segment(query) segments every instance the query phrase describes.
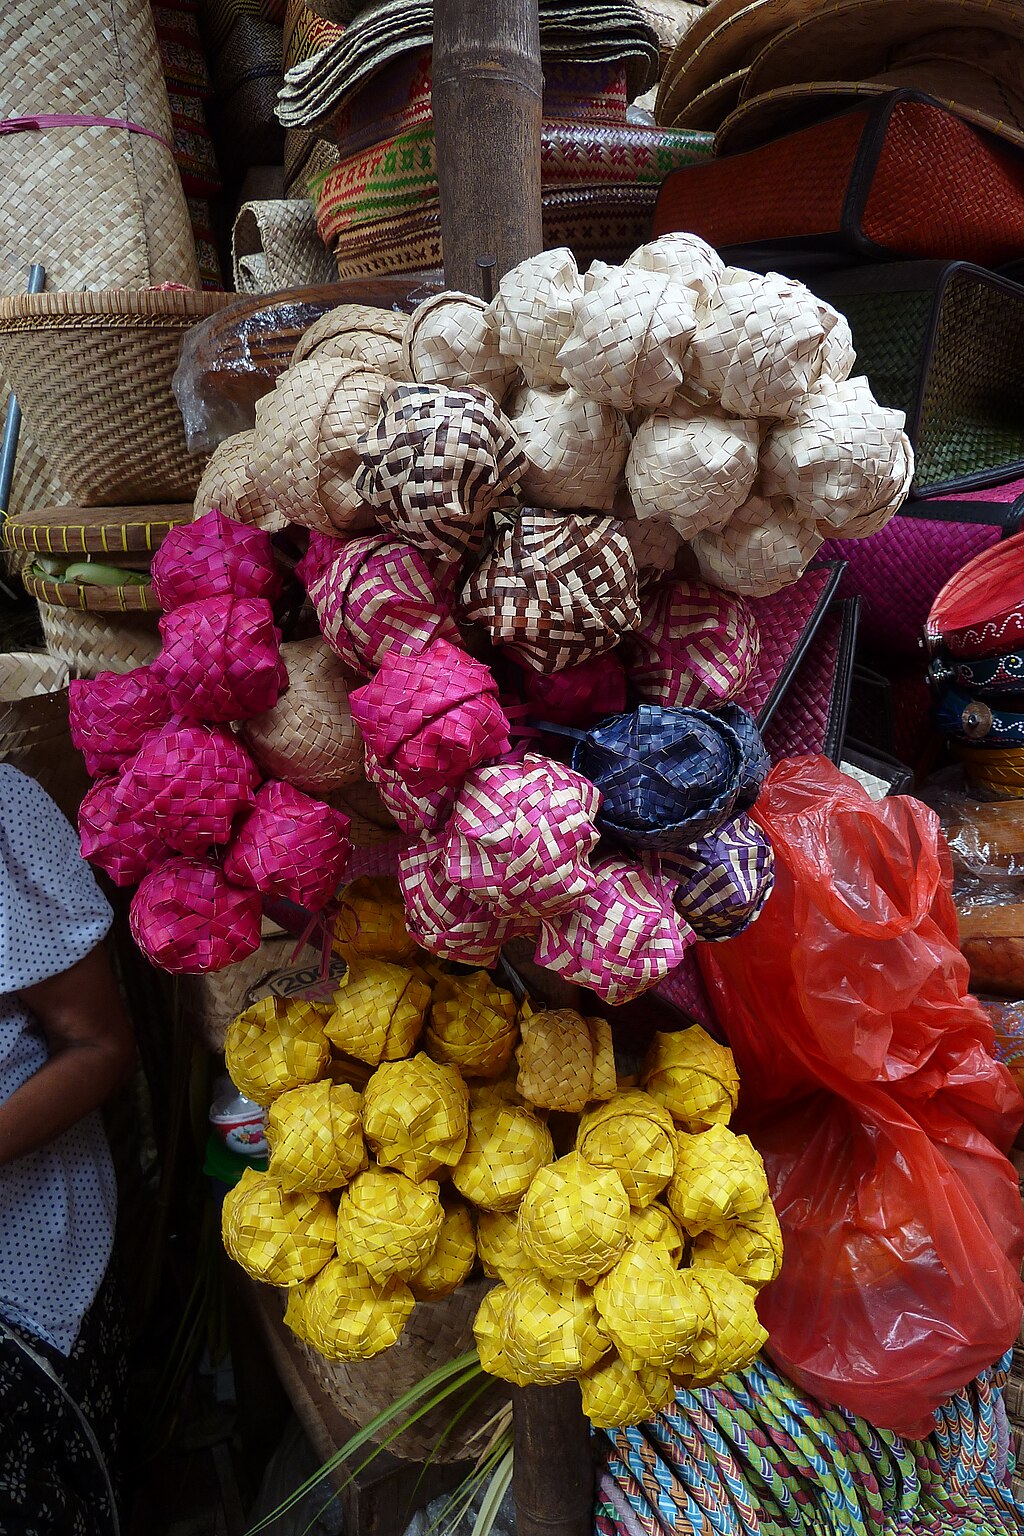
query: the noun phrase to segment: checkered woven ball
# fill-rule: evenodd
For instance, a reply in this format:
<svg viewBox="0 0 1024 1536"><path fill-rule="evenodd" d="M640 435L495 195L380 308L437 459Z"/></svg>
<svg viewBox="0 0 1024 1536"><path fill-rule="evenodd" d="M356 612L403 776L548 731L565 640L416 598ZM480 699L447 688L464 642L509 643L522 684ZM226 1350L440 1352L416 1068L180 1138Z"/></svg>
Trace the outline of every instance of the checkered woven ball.
<svg viewBox="0 0 1024 1536"><path fill-rule="evenodd" d="M782 497L774 506L756 494L752 494L720 531L700 533L691 543L702 578L713 586L746 597L770 596L798 580L824 541L812 523L802 521L784 507Z"/></svg>
<svg viewBox="0 0 1024 1536"><path fill-rule="evenodd" d="M449 642L439 638L415 656L388 655L373 681L351 692L351 708L368 747L385 767L393 767L414 788L433 788L460 783L472 767L509 750L508 722L498 701L496 685L489 669Z"/></svg>
<svg viewBox="0 0 1024 1536"><path fill-rule="evenodd" d="M598 1429L633 1425L651 1419L671 1403L676 1389L669 1376L648 1370L640 1374L630 1370L615 1351L580 1378L583 1411L593 1428Z"/></svg>
<svg viewBox="0 0 1024 1536"><path fill-rule="evenodd" d="M82 801L77 815L82 855L105 873L118 887L136 885L152 868L167 861L170 851L154 831L119 813L117 801L117 782L114 777L97 780Z"/></svg>
<svg viewBox="0 0 1024 1536"><path fill-rule="evenodd" d="M460 636L451 614L452 598L446 584L436 576L422 554L410 544L382 532L342 541L314 533L298 573L304 582L327 643L348 668L370 677L389 654L416 654L438 636L456 644Z"/></svg>
<svg viewBox="0 0 1024 1536"><path fill-rule="evenodd" d="M614 1005L630 1001L664 978L679 964L694 936L675 912L671 897L671 883L622 858L610 858L595 869L597 884L593 893L582 900L578 909L542 921L535 962L595 992L604 1002Z"/></svg>
<svg viewBox="0 0 1024 1536"><path fill-rule="evenodd" d="M408 1286L399 1280L376 1281L362 1266L342 1258L333 1258L304 1290L301 1305L301 1337L327 1359L345 1362L372 1358L397 1343L416 1302Z"/></svg>
<svg viewBox="0 0 1024 1536"><path fill-rule="evenodd" d="M385 403L379 421L359 442L361 466L355 480L356 489L385 529L436 559L457 563L479 551L489 512L508 504L527 464L515 431L491 398L476 389L454 390L415 384L397 385Z"/></svg>
<svg viewBox="0 0 1024 1536"><path fill-rule="evenodd" d="M258 889L263 895L280 896L312 911L319 911L335 894L352 850L348 838L349 818L282 781L268 781L257 791L253 808L237 823L224 855L223 870L230 882Z"/></svg>
<svg viewBox="0 0 1024 1536"><path fill-rule="evenodd" d="M449 820L458 786L451 785L428 789L420 787L412 788L393 766L384 766L371 749L365 751L365 770L367 780L374 785L381 800L401 831L416 835L437 830Z"/></svg>
<svg viewBox="0 0 1024 1536"><path fill-rule="evenodd" d="M148 735L168 723L171 711L166 691L152 668L145 665L127 673L102 672L96 678L72 680L69 685L69 723L73 744L83 755L87 772L93 777L119 770L141 746Z"/></svg>
<svg viewBox="0 0 1024 1536"><path fill-rule="evenodd" d="M504 1313L509 1287L501 1283L486 1292L480 1304L474 1322L474 1337L481 1365L485 1373L518 1386L528 1385L530 1380L523 1369L514 1365L506 1351L507 1335Z"/></svg>
<svg viewBox="0 0 1024 1536"><path fill-rule="evenodd" d="M508 1288L501 1314L505 1335L505 1354L517 1374L538 1385L551 1385L576 1377L593 1366L609 1351L610 1343L589 1290L573 1281L528 1273L514 1280Z"/></svg>
<svg viewBox="0 0 1024 1536"><path fill-rule="evenodd" d="M669 1182L675 1165L674 1126L670 1115L658 1102L639 1089L616 1094L614 1098L585 1114L580 1122L575 1148L591 1166L612 1169L618 1174L633 1208L640 1209L652 1203Z"/></svg>
<svg viewBox="0 0 1024 1536"><path fill-rule="evenodd" d="M259 893L230 886L216 865L201 859L177 857L157 866L144 877L133 898L130 909L130 929L135 942L152 964L173 974L199 974L218 971L253 954L260 947L262 910Z"/></svg>
<svg viewBox="0 0 1024 1536"><path fill-rule="evenodd" d="M451 1294L468 1278L476 1259L476 1244L472 1218L468 1207L460 1201L449 1198L444 1201L444 1219L434 1251L420 1270L408 1282L416 1300L433 1302Z"/></svg>
<svg viewBox="0 0 1024 1536"><path fill-rule="evenodd" d="M503 646L518 660L545 673L556 673L609 649L640 623L636 569L630 545L617 520L580 513L553 513L526 507L516 521L501 531L492 549L468 580L462 598L467 619L485 627L495 644Z"/></svg>
<svg viewBox="0 0 1024 1536"><path fill-rule="evenodd" d="M627 516L620 501L619 515L623 517L623 530L633 552L641 593L647 586L673 576L683 547L683 540L671 523L657 518L639 519L635 516Z"/></svg>
<svg viewBox="0 0 1024 1536"><path fill-rule="evenodd" d="M628 1247L611 1270L595 1284L594 1297L601 1320L625 1364L634 1371L646 1368L667 1369L693 1344L710 1313L704 1293L687 1272L675 1268L662 1248L635 1242Z"/></svg>
<svg viewBox="0 0 1024 1536"><path fill-rule="evenodd" d="M618 713L625 709L627 693L626 674L617 652L605 652L553 674L546 674L522 663L519 678L523 694L537 720L573 726L585 726L610 714Z"/></svg>
<svg viewBox="0 0 1024 1536"><path fill-rule="evenodd" d="M676 1363L682 1366L689 1384L696 1387L712 1384L731 1372L744 1369L752 1363L768 1339L768 1334L760 1322L755 1309L756 1294L753 1288L725 1270L703 1266L690 1272L694 1281L704 1291L711 1318L689 1349L687 1360Z"/></svg>
<svg viewBox="0 0 1024 1536"><path fill-rule="evenodd" d="M533 1010L524 1008L520 1022L521 1038L517 1053L518 1073L516 1087L525 1101L540 1108L579 1114L591 1100L609 1098L617 1090L610 1026L603 1020L585 1018L573 1010Z"/></svg>
<svg viewBox="0 0 1024 1536"><path fill-rule="evenodd" d="M716 1041L698 1024L677 1032L655 1034L642 1067L641 1086L667 1108L676 1124L691 1133L719 1124L727 1124L736 1108L739 1091L739 1079L732 1052Z"/></svg>
<svg viewBox="0 0 1024 1536"><path fill-rule="evenodd" d="M427 1051L435 1060L455 1066L464 1077L499 1077L510 1061L517 1037L517 1005L513 995L495 984L486 970L477 970L467 975L442 976L434 986L429 1021L424 1043Z"/></svg>
<svg viewBox="0 0 1024 1536"><path fill-rule="evenodd" d="M174 528L168 533L152 561L152 581L155 598L165 612L209 597L262 598L273 600L279 593L281 584L269 535L260 529L235 522L214 508L190 523Z"/></svg>
<svg viewBox="0 0 1024 1536"><path fill-rule="evenodd" d="M371 957L351 962L333 1000L333 1008L324 1024L328 1038L341 1051L373 1066L408 1056L415 1048L431 998L431 986L422 976L405 966Z"/></svg>
<svg viewBox="0 0 1024 1536"><path fill-rule="evenodd" d="M266 776L282 779L311 795L325 796L364 777L364 759L361 735L353 719L348 700L349 679L337 657L319 636L283 643L280 653L288 675L288 686L270 709L241 723L240 737Z"/></svg>
<svg viewBox="0 0 1024 1536"><path fill-rule="evenodd" d="M419 384L455 389L473 388L482 391L500 404L517 375L515 363L502 356L499 345L499 334L488 305L479 298L456 291L447 291L424 300L410 317L403 344L403 356L408 375Z"/></svg>
<svg viewBox="0 0 1024 1536"><path fill-rule="evenodd" d="M397 881L390 876L363 876L350 883L339 898L338 912L332 937L333 950L348 964L363 958L375 958L398 962L407 961L416 953L417 945L406 927L401 893Z"/></svg>
<svg viewBox="0 0 1024 1536"><path fill-rule="evenodd" d="M783 1240L777 1215L769 1199L755 1212L749 1213L741 1219L710 1228L696 1236L692 1246L691 1263L696 1269L707 1265L724 1269L746 1283L758 1287L768 1284L779 1275L783 1258Z"/></svg>
<svg viewBox="0 0 1024 1536"><path fill-rule="evenodd" d="M226 1253L254 1279L278 1286L293 1286L316 1275L334 1254L334 1214L332 1204L322 1195L306 1191L290 1191L273 1177L246 1167L238 1183L225 1195L222 1208L222 1236Z"/></svg>
<svg viewBox="0 0 1024 1536"><path fill-rule="evenodd" d="M738 812L746 812L755 804L771 767L771 760L757 726L752 716L733 701L718 707L715 711L718 718L734 731L740 743L741 757L739 787L734 809Z"/></svg>
<svg viewBox="0 0 1024 1536"><path fill-rule="evenodd" d="M440 958L472 966L492 967L496 962L502 946L511 939L531 930L529 920L498 915L448 879L446 865L447 844L443 837L413 843L399 858L399 879L404 899L408 928L423 947Z"/></svg>
<svg viewBox="0 0 1024 1536"><path fill-rule="evenodd" d="M701 411L679 400L671 409L653 413L640 424L634 437L626 467L626 483L637 518L644 520L668 520L682 539L691 539L703 531L720 531L748 497L756 481L760 435L757 421L740 421L709 408Z"/></svg>
<svg viewBox="0 0 1024 1536"><path fill-rule="evenodd" d="M763 830L745 814L701 838L689 848L665 857L661 870L677 881L675 897L677 907L699 938L708 941L725 940L743 931L758 917L774 888L774 850Z"/></svg>
<svg viewBox="0 0 1024 1536"><path fill-rule="evenodd" d="M712 709L740 693L752 674L760 652L760 637L753 611L742 599L714 590L703 583L685 581L668 583L652 590L642 601L643 620L640 628L623 643L623 656L631 682L644 701L670 707L692 707Z"/></svg>
<svg viewBox="0 0 1024 1536"><path fill-rule="evenodd" d="M252 1005L237 1016L227 1028L224 1049L227 1070L235 1086L246 1098L265 1106L286 1091L317 1082L327 1072L331 1055L330 1045L325 1032L326 1007L299 998L286 1000L271 996Z"/></svg>
<svg viewBox="0 0 1024 1536"><path fill-rule="evenodd" d="M193 855L203 854L214 844L227 843L235 816L254 805L254 791L260 776L250 756L229 732L217 726L185 722L173 723L150 736L124 770L117 787L117 814L136 821L178 852Z"/></svg>
<svg viewBox="0 0 1024 1536"><path fill-rule="evenodd" d="M215 597L189 604L166 615L159 621L163 645L153 667L164 686L174 712L191 719L225 722L241 720L271 709L289 680L280 654L281 635L275 624L271 604L260 598Z"/></svg>
<svg viewBox="0 0 1024 1536"><path fill-rule="evenodd" d="M435 1181L415 1182L399 1172L371 1168L355 1177L340 1197L337 1219L337 1244L339 1257L362 1265L378 1282L396 1278L406 1280L418 1273L433 1251L443 1224L444 1215Z"/></svg>
<svg viewBox="0 0 1024 1536"><path fill-rule="evenodd" d="M542 1169L533 1177L519 1211L520 1243L542 1273L554 1279L566 1278L591 1284L610 1269L628 1241L629 1201L619 1175L614 1170L593 1168L577 1153L572 1153Z"/></svg>
<svg viewBox="0 0 1024 1536"><path fill-rule="evenodd" d="M508 1285L520 1275L532 1269L532 1262L522 1249L519 1241L517 1217L513 1214L480 1209L477 1214L476 1231L477 1248L485 1276L499 1278Z"/></svg>
<svg viewBox="0 0 1024 1536"><path fill-rule="evenodd" d="M487 1100L471 1103L468 1136L462 1157L452 1172L452 1184L466 1200L484 1210L507 1213L515 1211L537 1172L554 1159L552 1136L546 1127L528 1108Z"/></svg>
<svg viewBox="0 0 1024 1536"><path fill-rule="evenodd" d="M456 1165L465 1149L469 1118L469 1094L464 1081L456 1068L435 1062L422 1051L410 1059L380 1064L370 1079L363 1094L363 1122L366 1139L381 1166L392 1168L418 1182Z"/></svg>
<svg viewBox="0 0 1024 1536"><path fill-rule="evenodd" d="M268 1172L288 1188L324 1192L342 1188L367 1162L361 1122L360 1097L350 1085L323 1080L283 1092L271 1102L267 1119L267 1138L271 1151Z"/></svg>
<svg viewBox="0 0 1024 1536"><path fill-rule="evenodd" d="M681 1131L677 1133L675 1169L666 1196L670 1209L683 1228L692 1235L759 1210L769 1197L767 1180L762 1159L747 1137L737 1136L726 1126L718 1124L694 1135Z"/></svg>
<svg viewBox="0 0 1024 1536"><path fill-rule="evenodd" d="M629 1241L647 1243L663 1249L674 1266L678 1266L682 1258L686 1242L684 1235L667 1208L657 1200L631 1215L629 1231Z"/></svg>
<svg viewBox="0 0 1024 1536"><path fill-rule="evenodd" d="M565 381L557 356L572 330L575 303L582 297L583 285L572 251L564 247L542 252L521 262L502 277L498 291L489 308L498 329L501 354L521 371L528 385L535 387L564 387Z"/></svg>

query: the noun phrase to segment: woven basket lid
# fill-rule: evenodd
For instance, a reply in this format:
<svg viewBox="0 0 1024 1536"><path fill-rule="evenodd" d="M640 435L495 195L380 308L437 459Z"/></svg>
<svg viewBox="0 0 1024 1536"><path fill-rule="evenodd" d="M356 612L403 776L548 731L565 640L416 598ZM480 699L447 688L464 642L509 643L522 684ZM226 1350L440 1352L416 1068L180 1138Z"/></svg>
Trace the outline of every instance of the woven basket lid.
<svg viewBox="0 0 1024 1536"><path fill-rule="evenodd" d="M694 131L714 131L738 104L749 69L742 68L727 75L702 91L690 102L673 116L671 126L676 129L684 129Z"/></svg>
<svg viewBox="0 0 1024 1536"><path fill-rule="evenodd" d="M121 554L154 552L171 529L192 521L192 504L170 504L162 506L121 506L117 507L43 506L6 519L0 533L0 544L6 549L49 554ZM58 602L62 599L43 599Z"/></svg>

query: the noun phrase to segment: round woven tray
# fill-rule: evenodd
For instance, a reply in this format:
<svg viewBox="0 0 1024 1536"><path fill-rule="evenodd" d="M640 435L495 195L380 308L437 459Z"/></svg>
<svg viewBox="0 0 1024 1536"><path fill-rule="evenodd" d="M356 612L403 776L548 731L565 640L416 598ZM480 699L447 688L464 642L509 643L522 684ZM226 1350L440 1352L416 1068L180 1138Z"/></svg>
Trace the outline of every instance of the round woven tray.
<svg viewBox="0 0 1024 1536"><path fill-rule="evenodd" d="M206 459L187 450L181 416L170 385L185 332L199 320L236 301L233 295L188 291L116 290L107 292L48 293L0 298L0 368L19 398L27 424L41 453L74 499L85 506L182 503L193 499Z"/></svg>
<svg viewBox="0 0 1024 1536"><path fill-rule="evenodd" d="M127 613L160 612L151 584L95 585L66 582L35 576L29 571L24 571L22 578L25 590L40 603L97 613Z"/></svg>
<svg viewBox="0 0 1024 1536"><path fill-rule="evenodd" d="M192 521L192 503L161 506L128 506L112 508L72 506L43 506L5 519L0 536L3 548L44 554L103 554L107 557L134 553L143 554L155 552L170 529Z"/></svg>
<svg viewBox="0 0 1024 1536"><path fill-rule="evenodd" d="M127 672L153 661L161 648L157 614L121 615L98 613L40 603L39 612L47 648L51 655L66 663L75 677L92 677L103 671Z"/></svg>

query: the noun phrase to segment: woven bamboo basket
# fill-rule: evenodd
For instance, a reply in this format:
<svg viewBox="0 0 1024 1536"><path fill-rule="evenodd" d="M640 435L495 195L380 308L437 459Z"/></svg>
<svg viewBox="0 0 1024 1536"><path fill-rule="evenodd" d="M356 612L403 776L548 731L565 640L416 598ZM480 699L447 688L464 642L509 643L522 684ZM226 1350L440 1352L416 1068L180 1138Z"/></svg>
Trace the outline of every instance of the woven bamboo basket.
<svg viewBox="0 0 1024 1536"><path fill-rule="evenodd" d="M64 486L83 506L186 502L194 497L206 459L188 452L180 413L170 386L184 334L194 323L234 301L232 295L173 290L117 290L99 293L48 293L0 298L0 368L16 392L35 443Z"/></svg>
<svg viewBox="0 0 1024 1536"><path fill-rule="evenodd" d="M61 660L47 653L0 653L0 759L39 781L69 818L74 819L89 782L83 761L72 745L68 722L68 668Z"/></svg>
<svg viewBox="0 0 1024 1536"><path fill-rule="evenodd" d="M91 678L103 671L128 672L153 660L160 648L157 614L119 615L92 612L40 603L39 612L48 653L66 665L74 677Z"/></svg>
<svg viewBox="0 0 1024 1536"><path fill-rule="evenodd" d="M71 608L94 613L143 613L160 612L151 584L97 585L56 580L35 575L26 569L22 578L26 592L42 604Z"/></svg>
<svg viewBox="0 0 1024 1536"><path fill-rule="evenodd" d="M102 563L116 564L124 557L141 559L155 552L171 529L192 521L192 506L186 503L178 505L99 508L64 505L44 505L7 518L0 532L0 543L4 548L34 554L70 556L102 556Z"/></svg>
<svg viewBox="0 0 1024 1536"><path fill-rule="evenodd" d="M482 1280L461 1285L451 1296L433 1303L417 1303L402 1335L393 1347L369 1361L349 1364L330 1362L307 1345L298 1345L318 1386L352 1425L363 1426L431 1372L473 1346L473 1323L480 1301L493 1282ZM509 1389L496 1378L439 1446L439 1440L460 1404L453 1402L442 1403L388 1444L389 1451L403 1460L421 1461L430 1456L442 1461L460 1460L474 1453L468 1442L508 1399ZM377 1438L385 1438L391 1431L387 1426Z"/></svg>

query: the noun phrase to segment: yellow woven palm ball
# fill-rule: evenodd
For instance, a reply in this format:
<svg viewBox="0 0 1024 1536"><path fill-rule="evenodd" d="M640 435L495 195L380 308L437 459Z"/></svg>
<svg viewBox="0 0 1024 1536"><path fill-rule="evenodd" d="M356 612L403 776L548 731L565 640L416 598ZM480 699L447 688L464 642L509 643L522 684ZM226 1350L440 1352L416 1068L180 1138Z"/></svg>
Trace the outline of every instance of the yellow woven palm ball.
<svg viewBox="0 0 1024 1536"><path fill-rule="evenodd" d="M239 1093L264 1107L282 1092L319 1080L326 1072L331 1053L324 1025L330 1009L298 999L286 1001L273 996L253 1005L237 1016L228 1028L225 1040L225 1060L229 1074Z"/></svg>
<svg viewBox="0 0 1024 1536"><path fill-rule="evenodd" d="M595 1096L593 1086L595 1054L594 1034L587 1019L571 1009L533 1011L524 1007L520 1020L521 1039L516 1054L518 1065L517 1090L527 1102L542 1108L579 1114Z"/></svg>
<svg viewBox="0 0 1024 1536"><path fill-rule="evenodd" d="M361 877L348 885L340 897L332 938L333 949L348 964L368 957L401 963L413 957L419 948L406 927L404 906L398 881L390 877Z"/></svg>
<svg viewBox="0 0 1024 1536"><path fill-rule="evenodd" d="M287 1299L283 1321L292 1333L302 1341L308 1342L305 1306L307 1297L313 1282L309 1281L290 1287L287 1292Z"/></svg>
<svg viewBox="0 0 1024 1536"><path fill-rule="evenodd" d="M504 1103L497 1099L486 1099L470 1109L468 1136L462 1157L452 1171L452 1182L460 1194L471 1203L485 1210L510 1212L516 1209L536 1173L554 1158L553 1141L547 1127L527 1108Z"/></svg>
<svg viewBox="0 0 1024 1536"><path fill-rule="evenodd" d="M695 1237L690 1263L696 1268L708 1265L724 1269L749 1285L761 1287L776 1279L781 1270L783 1257L782 1234L774 1208L768 1199L757 1211L743 1216L740 1220L709 1229Z"/></svg>
<svg viewBox="0 0 1024 1536"><path fill-rule="evenodd" d="M699 1025L677 1033L657 1033L653 1040L641 1071L641 1086L667 1108L675 1122L688 1131L695 1132L712 1125L728 1123L736 1107L739 1089L739 1081L732 1052L718 1043Z"/></svg>
<svg viewBox="0 0 1024 1536"><path fill-rule="evenodd" d="M506 1351L507 1334L504 1317L508 1286L497 1285L485 1294L477 1311L474 1323L474 1337L481 1365L486 1373L517 1386L529 1385L529 1378L513 1364Z"/></svg>
<svg viewBox="0 0 1024 1536"><path fill-rule="evenodd" d="M602 1325L590 1289L568 1280L549 1279L534 1272L521 1276L509 1287L502 1316L505 1329L505 1352L514 1369L533 1384L550 1385L576 1377L596 1364L611 1349L610 1341Z"/></svg>
<svg viewBox="0 0 1024 1536"><path fill-rule="evenodd" d="M324 1268L310 1285L303 1306L304 1339L327 1359L343 1361L367 1360L391 1347L399 1339L415 1303L411 1290L400 1280L377 1281L360 1265L337 1257Z"/></svg>
<svg viewBox="0 0 1024 1536"><path fill-rule="evenodd" d="M371 1168L354 1178L340 1198L337 1215L337 1245L339 1257L360 1264L379 1282L395 1277L406 1280L416 1274L430 1257L440 1233L444 1217L436 1181L416 1183L401 1173Z"/></svg>
<svg viewBox="0 0 1024 1536"><path fill-rule="evenodd" d="M677 1133L675 1171L668 1187L667 1201L673 1214L686 1231L693 1235L758 1210L768 1198L768 1187L763 1162L747 1137L738 1137L724 1125L716 1125L699 1134Z"/></svg>
<svg viewBox="0 0 1024 1536"><path fill-rule="evenodd" d="M336 1086L328 1079L307 1086L289 1090L273 1101L268 1112L267 1137L271 1152L268 1172L288 1188L327 1191L342 1188L366 1163L359 1095L349 1086Z"/></svg>
<svg viewBox="0 0 1024 1536"><path fill-rule="evenodd" d="M556 1279L566 1278L591 1284L611 1268L628 1241L630 1206L621 1179L614 1170L593 1168L577 1153L572 1153L538 1172L534 1177L519 1209L519 1233L522 1246L543 1274Z"/></svg>
<svg viewBox="0 0 1024 1536"><path fill-rule="evenodd" d="M608 1101L618 1092L618 1086L612 1029L609 1022L599 1017L589 1016L586 1021L591 1040L593 1059L590 1099L594 1101Z"/></svg>
<svg viewBox="0 0 1024 1536"><path fill-rule="evenodd" d="M421 1052L411 1059L382 1064L371 1077L363 1096L363 1125L366 1138L381 1165L393 1168L418 1181L456 1165L465 1149L469 1119L469 1092L456 1068L442 1065Z"/></svg>
<svg viewBox="0 0 1024 1536"><path fill-rule="evenodd" d="M702 1267L689 1272L706 1297L709 1316L704 1328L677 1365L685 1370L688 1382L695 1386L711 1385L730 1373L750 1365L769 1338L757 1315L755 1290L722 1268Z"/></svg>
<svg viewBox="0 0 1024 1536"><path fill-rule="evenodd" d="M678 1266L682 1259L686 1240L683 1233L667 1208L658 1201L632 1214L629 1227L629 1241L649 1243L663 1250L674 1266Z"/></svg>
<svg viewBox="0 0 1024 1536"><path fill-rule="evenodd" d="M429 1023L425 1038L426 1049L435 1060L456 1066L465 1076L491 1078L501 1076L510 1060L517 1040L517 1004L511 993L496 986L486 971L478 970L467 976L443 976L434 987Z"/></svg>
<svg viewBox="0 0 1024 1536"><path fill-rule="evenodd" d="M334 1255L335 1219L332 1205L324 1196L304 1191L290 1191L268 1174L246 1168L236 1186L225 1197L222 1209L222 1233L225 1251L252 1278L279 1286L293 1286L314 1276Z"/></svg>
<svg viewBox="0 0 1024 1536"><path fill-rule="evenodd" d="M469 1275L476 1259L476 1243L471 1213L462 1201L446 1200L444 1206L444 1219L434 1250L423 1266L408 1282L414 1298L420 1301L439 1300L451 1294Z"/></svg>
<svg viewBox="0 0 1024 1536"><path fill-rule="evenodd" d="M637 1210L649 1205L662 1191L671 1177L675 1164L674 1126L668 1111L649 1095L639 1090L631 1090L616 1095L613 1099L588 1112L581 1120L576 1141L576 1149L592 1166L613 1169L619 1174L632 1207Z"/></svg>
<svg viewBox="0 0 1024 1536"><path fill-rule="evenodd" d="M407 966L371 958L351 963L336 993L325 1026L328 1038L339 1050L374 1067L381 1062L405 1058L415 1049L430 1002L431 990L428 983Z"/></svg>
<svg viewBox="0 0 1024 1536"><path fill-rule="evenodd" d="M675 1386L667 1375L650 1371L635 1373L614 1351L579 1379L584 1413L594 1428L603 1429L623 1427L645 1422L671 1403L675 1394Z"/></svg>
<svg viewBox="0 0 1024 1536"><path fill-rule="evenodd" d="M519 1240L517 1216L500 1212L480 1211L477 1219L476 1242L484 1273L490 1278L498 1278L509 1284L520 1275L533 1268L532 1262L523 1251Z"/></svg>
<svg viewBox="0 0 1024 1536"><path fill-rule="evenodd" d="M646 1368L665 1369L692 1345L708 1315L708 1306L703 1291L692 1281L689 1272L676 1269L661 1248L634 1242L611 1271L595 1285L595 1299L601 1319L627 1366L636 1371Z"/></svg>

